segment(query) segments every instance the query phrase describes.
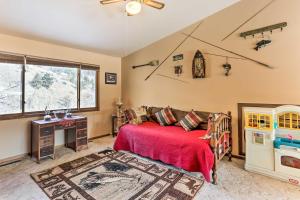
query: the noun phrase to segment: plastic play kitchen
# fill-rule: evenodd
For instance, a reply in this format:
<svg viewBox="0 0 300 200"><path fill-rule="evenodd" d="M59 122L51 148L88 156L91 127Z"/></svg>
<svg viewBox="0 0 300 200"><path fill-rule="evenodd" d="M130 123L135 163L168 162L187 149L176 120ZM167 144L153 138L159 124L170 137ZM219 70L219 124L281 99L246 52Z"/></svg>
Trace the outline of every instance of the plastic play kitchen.
<svg viewBox="0 0 300 200"><path fill-rule="evenodd" d="M250 107L244 108L244 119L246 143L246 158L245 169L254 172L280 179L300 186L300 107L298 106L287 105L274 108Z"/></svg>

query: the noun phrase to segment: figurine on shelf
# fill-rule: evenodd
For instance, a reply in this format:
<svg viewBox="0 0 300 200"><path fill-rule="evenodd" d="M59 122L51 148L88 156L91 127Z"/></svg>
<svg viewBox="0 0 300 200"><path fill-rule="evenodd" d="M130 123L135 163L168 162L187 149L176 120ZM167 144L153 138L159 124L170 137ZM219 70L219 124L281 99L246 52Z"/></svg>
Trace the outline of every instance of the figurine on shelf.
<svg viewBox="0 0 300 200"><path fill-rule="evenodd" d="M64 110L58 110L53 112L56 119L64 119L66 115L66 111Z"/></svg>
<svg viewBox="0 0 300 200"><path fill-rule="evenodd" d="M72 118L72 116L71 109L67 109L66 112L66 117L68 118Z"/></svg>
<svg viewBox="0 0 300 200"><path fill-rule="evenodd" d="M45 113L44 118L45 121L51 121L52 118L50 114L51 114L51 111L49 110L47 110L48 105L47 107L46 105L44 112Z"/></svg>

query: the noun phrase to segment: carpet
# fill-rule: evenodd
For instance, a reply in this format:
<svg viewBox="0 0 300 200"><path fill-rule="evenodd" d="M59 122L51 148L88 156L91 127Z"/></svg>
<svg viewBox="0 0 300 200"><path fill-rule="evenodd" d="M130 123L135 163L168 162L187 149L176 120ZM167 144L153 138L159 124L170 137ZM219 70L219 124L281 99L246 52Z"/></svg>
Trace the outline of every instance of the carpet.
<svg viewBox="0 0 300 200"><path fill-rule="evenodd" d="M132 200L136 199L145 200L192 200L196 194L204 184L204 179L195 177L150 160L140 158L133 154L125 152L118 152L108 149L103 151L80 158L43 171L31 174L32 178L47 195L52 200Z"/></svg>

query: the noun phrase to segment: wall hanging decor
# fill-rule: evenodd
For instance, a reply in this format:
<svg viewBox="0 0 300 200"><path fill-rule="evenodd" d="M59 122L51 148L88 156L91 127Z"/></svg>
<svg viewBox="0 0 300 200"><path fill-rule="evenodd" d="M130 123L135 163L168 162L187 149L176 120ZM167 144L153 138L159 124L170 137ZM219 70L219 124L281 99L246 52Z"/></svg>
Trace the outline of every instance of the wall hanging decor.
<svg viewBox="0 0 300 200"><path fill-rule="evenodd" d="M241 24L230 33L225 37L220 41L223 41L225 40L233 34L243 26L253 19L255 17L265 10L268 7L277 0L271 0L270 2L266 4L266 5L253 15Z"/></svg>
<svg viewBox="0 0 300 200"><path fill-rule="evenodd" d="M205 41L197 37L193 36L193 35L198 29L202 23L202 20L200 23L196 25L194 29L188 34L183 32L180 34L185 35L185 37L171 52L149 75L145 78L145 81L147 81L172 55L189 39L193 39L203 43L221 50L237 56L241 58L242 59L251 61L257 64L270 69L273 69L274 67L262 62L251 58L235 52L224 48L216 45L212 43Z"/></svg>
<svg viewBox="0 0 300 200"><path fill-rule="evenodd" d="M183 54L179 54L174 56L173 57L173 61L177 63L176 64L174 67L174 73L178 76L180 76L183 72L183 67L182 62L184 58L184 55Z"/></svg>
<svg viewBox="0 0 300 200"><path fill-rule="evenodd" d="M174 67L174 71L177 76L181 75L183 71L182 68L184 67L182 65L178 65Z"/></svg>
<svg viewBox="0 0 300 200"><path fill-rule="evenodd" d="M203 55L198 49L196 52L193 60L192 73L194 79L199 78L205 78L206 74L206 69L205 60Z"/></svg>
<svg viewBox="0 0 300 200"><path fill-rule="evenodd" d="M275 24L268 26L252 30L245 32L240 33L240 37L242 37L246 39L247 36L252 36L253 38L256 34L260 34L264 35L264 32L268 32L273 33L273 30L280 29L282 31L284 27L287 27L287 22L283 22L281 23Z"/></svg>
<svg viewBox="0 0 300 200"><path fill-rule="evenodd" d="M267 46L267 45L271 44L272 41L270 40L263 40L259 41L257 44L256 42L256 47L254 49L257 51L262 48Z"/></svg>
<svg viewBox="0 0 300 200"><path fill-rule="evenodd" d="M105 75L105 84L117 84L117 74L115 73L110 73L106 72Z"/></svg>
<svg viewBox="0 0 300 200"><path fill-rule="evenodd" d="M225 76L228 76L230 71L232 67L231 66L228 62L228 57L226 57L226 62L227 63L223 64L223 67L225 71Z"/></svg>
<svg viewBox="0 0 300 200"><path fill-rule="evenodd" d="M140 65L134 66L132 66L133 69L146 66L158 66L159 64L159 60L154 60L152 61L151 61L148 63Z"/></svg>
<svg viewBox="0 0 300 200"><path fill-rule="evenodd" d="M202 20L200 23L196 25L196 26L191 32L191 33L186 35L186 36L175 48L156 68L145 78L145 81L149 79L164 63L168 60L168 58L174 54L174 52L176 52L178 48L180 48L185 42L185 41L189 39L192 35L199 27L202 23Z"/></svg>
<svg viewBox="0 0 300 200"><path fill-rule="evenodd" d="M184 55L183 54L180 54L173 56L173 60L174 62L183 60L184 59Z"/></svg>
<svg viewBox="0 0 300 200"><path fill-rule="evenodd" d="M190 35L189 36L189 37L196 40L208 45L219 49L224 51L235 55L245 59L246 60L248 60L260 65L261 65L270 69L273 69L274 67L262 62L256 60L251 58L238 53L232 51L216 45L212 43L205 41L197 37ZM187 35L186 33L182 33L183 35Z"/></svg>

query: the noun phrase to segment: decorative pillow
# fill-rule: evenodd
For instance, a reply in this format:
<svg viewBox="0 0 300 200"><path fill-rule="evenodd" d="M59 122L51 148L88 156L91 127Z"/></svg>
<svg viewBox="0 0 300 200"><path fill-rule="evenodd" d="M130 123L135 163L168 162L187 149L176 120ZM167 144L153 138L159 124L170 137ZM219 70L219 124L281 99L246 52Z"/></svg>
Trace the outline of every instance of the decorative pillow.
<svg viewBox="0 0 300 200"><path fill-rule="evenodd" d="M124 111L124 113L126 121L127 122L131 124L138 125L136 124L141 124L142 122L147 121L147 114L145 110L146 109L140 108L136 108L132 109L128 109Z"/></svg>
<svg viewBox="0 0 300 200"><path fill-rule="evenodd" d="M147 111L146 108L142 107L140 107L132 109L134 110L138 119L143 122L148 121Z"/></svg>
<svg viewBox="0 0 300 200"><path fill-rule="evenodd" d="M126 121L131 121L137 118L137 116L134 110L132 109L128 109L124 111L124 116L125 114Z"/></svg>
<svg viewBox="0 0 300 200"><path fill-rule="evenodd" d="M156 107L148 107L147 110L147 114L149 121L150 121L154 122L159 123L155 115L155 113L160 111L164 108Z"/></svg>
<svg viewBox="0 0 300 200"><path fill-rule="evenodd" d="M190 131L198 127L199 124L203 121L205 121L200 117L193 111L191 111L191 112L187 114L184 118L180 120L180 124L186 131Z"/></svg>
<svg viewBox="0 0 300 200"><path fill-rule="evenodd" d="M155 116L158 121L160 125L165 126L170 125L176 122L177 122L177 121L172 112L171 108L167 107L168 108L165 108L155 113Z"/></svg>

